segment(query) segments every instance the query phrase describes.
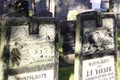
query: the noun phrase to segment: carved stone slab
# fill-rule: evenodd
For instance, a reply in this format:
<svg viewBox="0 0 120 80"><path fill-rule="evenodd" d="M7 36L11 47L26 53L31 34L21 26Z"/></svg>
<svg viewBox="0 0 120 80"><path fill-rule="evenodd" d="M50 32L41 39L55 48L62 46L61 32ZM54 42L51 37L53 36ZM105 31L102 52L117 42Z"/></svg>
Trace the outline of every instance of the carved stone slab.
<svg viewBox="0 0 120 80"><path fill-rule="evenodd" d="M56 80L58 79L57 77L58 63L57 65L58 59L56 47L56 34L57 30L56 21L54 18L33 18L31 19L26 19L26 24L22 23L24 24L19 25L12 23L14 24L10 24L8 23L13 22L14 19L6 20L8 26L4 26L8 28L8 29L6 32L7 36L6 39L8 43L6 44L10 46L9 49L9 64L6 64L6 65L8 69L5 70L8 72L4 74L9 76L7 80L48 80L48 79L52 80ZM18 23L17 20L19 20L20 19L15 19L17 21L14 22ZM8 34L9 32L9 36Z"/></svg>
<svg viewBox="0 0 120 80"><path fill-rule="evenodd" d="M115 41L116 34L115 33L116 30L115 27L114 15L112 16L109 14L102 14L92 11L94 12L90 12L81 14L81 30L82 46L82 53L83 55L94 54L99 54L105 52L105 54L109 53L110 54L116 54L112 52L115 51L116 46Z"/></svg>
<svg viewBox="0 0 120 80"><path fill-rule="evenodd" d="M115 61L113 56L104 56L106 57L92 59L88 60L84 60L83 62L83 66L82 73L83 79L81 80L115 80L115 65L114 67L115 62L113 61Z"/></svg>
<svg viewBox="0 0 120 80"><path fill-rule="evenodd" d="M80 73L81 77L80 75L81 80L117 80L116 77L116 54L117 56L116 49L116 29L114 17L114 14L105 13L101 13L94 11L89 12L83 13L79 15L78 16L81 24L79 25L80 29L81 44L80 61L80 65L81 65L79 70L81 71Z"/></svg>
<svg viewBox="0 0 120 80"><path fill-rule="evenodd" d="M75 31L76 25L76 21L67 21L60 23L62 24L60 30L61 30L61 34L63 39L63 53L65 54L74 53L75 47Z"/></svg>
<svg viewBox="0 0 120 80"><path fill-rule="evenodd" d="M115 46L114 45L114 30L113 32L114 25L113 27L114 22L112 18L110 19L103 19L103 26L101 27L98 26L98 27L99 28L95 27L95 19L93 22L92 20L86 21L85 20L84 25L85 29L84 27L83 37L84 35L83 42L83 54L88 54L99 53L103 51L104 52L110 51L114 50ZM110 22L112 23L109 23Z"/></svg>
<svg viewBox="0 0 120 80"><path fill-rule="evenodd" d="M50 76L54 76L53 73L54 75L54 70L46 70L44 71L40 71L29 73L19 74L14 76L10 76L9 79L10 80L50 80L48 79L53 80L54 80L53 77Z"/></svg>

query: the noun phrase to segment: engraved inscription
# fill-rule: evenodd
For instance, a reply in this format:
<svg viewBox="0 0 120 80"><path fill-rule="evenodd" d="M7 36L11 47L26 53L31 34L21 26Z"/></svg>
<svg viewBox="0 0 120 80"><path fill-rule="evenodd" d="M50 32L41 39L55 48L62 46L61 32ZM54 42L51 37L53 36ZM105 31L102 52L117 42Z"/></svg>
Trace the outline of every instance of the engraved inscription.
<svg viewBox="0 0 120 80"><path fill-rule="evenodd" d="M115 80L115 66L112 64L115 64L114 59L114 57L112 56L104 56L106 57L91 59L92 60L87 60L83 61L83 73L82 71L83 79L81 80Z"/></svg>

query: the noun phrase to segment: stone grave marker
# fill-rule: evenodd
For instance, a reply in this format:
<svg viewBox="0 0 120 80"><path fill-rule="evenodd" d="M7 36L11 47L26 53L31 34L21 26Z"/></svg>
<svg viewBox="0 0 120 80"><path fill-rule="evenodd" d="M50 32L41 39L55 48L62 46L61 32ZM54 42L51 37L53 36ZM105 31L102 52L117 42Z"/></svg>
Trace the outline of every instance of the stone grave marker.
<svg viewBox="0 0 120 80"><path fill-rule="evenodd" d="M78 47L79 47L78 53L76 50L76 56L79 57L79 65L75 71L77 70L79 71L74 74L77 75L78 75L76 80L117 80L116 75L117 74L116 69L116 54L117 56L116 47L116 27L114 18L114 14L106 13L101 13L94 11L90 11L92 12L86 12L78 15L77 28L79 33L75 36L79 38L76 38L79 42L80 43ZM76 74L77 73L79 74Z"/></svg>
<svg viewBox="0 0 120 80"><path fill-rule="evenodd" d="M5 33L3 34L5 38L5 42L3 54L3 60L5 65L4 69L4 73L5 79L3 80L50 80L58 80L58 59L57 44L56 37L57 39L57 22L55 18L30 18L32 19L24 18L11 18L3 20L5 21L2 27L4 29Z"/></svg>
<svg viewBox="0 0 120 80"><path fill-rule="evenodd" d="M35 0L35 7L36 5L35 10L35 14L39 15L42 10L49 10L49 6L50 2L49 0Z"/></svg>
<svg viewBox="0 0 120 80"><path fill-rule="evenodd" d="M65 21L61 23L61 27L60 30L61 28L61 33L63 40L63 46L62 44L63 48L63 53L65 53L65 55L68 54L74 53L75 41L75 31L76 25L76 21Z"/></svg>

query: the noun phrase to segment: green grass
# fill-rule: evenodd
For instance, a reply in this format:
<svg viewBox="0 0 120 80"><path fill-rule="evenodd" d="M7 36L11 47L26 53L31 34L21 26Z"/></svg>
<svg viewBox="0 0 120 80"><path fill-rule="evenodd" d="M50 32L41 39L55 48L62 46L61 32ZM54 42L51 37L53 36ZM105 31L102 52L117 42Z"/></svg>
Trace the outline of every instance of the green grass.
<svg viewBox="0 0 120 80"><path fill-rule="evenodd" d="M117 45L119 45L120 47L120 29L118 29L117 34ZM120 80L120 58L118 58L118 64L117 62L118 66L118 80Z"/></svg>
<svg viewBox="0 0 120 80"><path fill-rule="evenodd" d="M65 67L61 67L59 70L59 80L75 80L73 79L74 73L74 66L69 66Z"/></svg>
<svg viewBox="0 0 120 80"><path fill-rule="evenodd" d="M120 47L120 29L118 29L117 34L117 45L119 45ZM120 58L118 58L118 64L117 62L118 68L118 80L120 80Z"/></svg>
<svg viewBox="0 0 120 80"><path fill-rule="evenodd" d="M62 56L63 56L63 52L62 45L62 37L60 35L59 40L59 45L58 45L59 47L58 52L59 50L59 55Z"/></svg>
<svg viewBox="0 0 120 80"><path fill-rule="evenodd" d="M120 45L120 29L118 29L117 34L117 44Z"/></svg>

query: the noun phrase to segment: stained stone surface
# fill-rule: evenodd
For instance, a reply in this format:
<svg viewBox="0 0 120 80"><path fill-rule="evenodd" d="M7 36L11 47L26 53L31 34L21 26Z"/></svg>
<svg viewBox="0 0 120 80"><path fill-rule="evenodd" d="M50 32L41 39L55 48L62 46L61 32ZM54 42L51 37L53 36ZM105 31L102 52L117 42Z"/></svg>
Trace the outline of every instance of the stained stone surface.
<svg viewBox="0 0 120 80"><path fill-rule="evenodd" d="M104 13L106 14L93 11L89 12L83 13L79 15L78 15L80 22L81 23L79 27L80 27L81 46L80 59L80 64L81 66L79 70L81 71L79 75L80 75L81 80L117 80L116 75L116 54L117 56L116 47L116 27L114 18L114 14Z"/></svg>
<svg viewBox="0 0 120 80"><path fill-rule="evenodd" d="M86 21L85 20L84 25L86 28L85 27L83 34L84 32L84 36L83 41L84 42L83 45L83 54L90 54L103 52L107 51L111 51L114 50L114 32L112 26L113 28L113 22L114 24L113 19L103 19L103 27L100 27L95 29L95 21Z"/></svg>
<svg viewBox="0 0 120 80"><path fill-rule="evenodd" d="M36 12L37 15L38 13L39 15L40 11L44 10L48 10L49 5L48 7L48 5L49 1L47 0L35 0Z"/></svg>
<svg viewBox="0 0 120 80"><path fill-rule="evenodd" d="M62 39L63 37L63 42L62 46L63 48L63 52L65 55L69 54L73 54L75 49L75 31L76 25L76 21L65 21L61 23L61 28L60 26L61 31Z"/></svg>
<svg viewBox="0 0 120 80"><path fill-rule="evenodd" d="M100 18L96 16L96 13L93 12L93 14L91 13L86 13L86 15L88 18L89 19L85 18L84 13L83 16L84 16L83 19L84 21L82 23L82 28L81 32L82 40L82 53L83 55L90 54L100 53L104 52L108 53L106 52L111 52L115 50L115 30L114 25L115 27L114 23L115 25L114 19L111 17L99 19ZM99 14L98 12L98 16L100 16ZM93 16L93 20L92 18ZM94 16L95 15L95 18Z"/></svg>
<svg viewBox="0 0 120 80"><path fill-rule="evenodd" d="M56 33L57 29L55 21L55 19L48 19L38 18L34 19L32 20L34 21L30 21L29 19L28 23L30 24L23 25L19 25L9 24L10 23L9 20L7 24L10 25L7 31L6 32L7 34L10 30L10 34L8 35L9 39L6 38L10 46L9 51L10 49L9 58L9 64L7 64L5 65L9 67L9 69L5 71L7 71L9 72L5 74L8 75L8 79L6 80L46 80L50 79L53 80L57 80L57 70L58 64L57 66L58 59L56 47ZM13 21L13 19L10 20ZM36 21L35 23L34 20ZM4 26L7 27L9 26Z"/></svg>
<svg viewBox="0 0 120 80"><path fill-rule="evenodd" d="M83 76L83 79L81 80L102 80L100 79L107 80L116 80L115 77L116 79L115 74L115 66L112 64L115 64L114 60L114 56L105 56L105 57L93 59L83 61L83 65L84 63L83 68L82 72L84 72L81 74L85 74Z"/></svg>

